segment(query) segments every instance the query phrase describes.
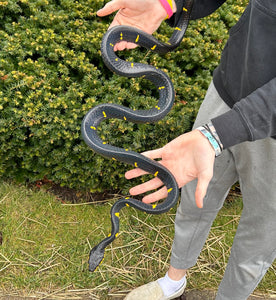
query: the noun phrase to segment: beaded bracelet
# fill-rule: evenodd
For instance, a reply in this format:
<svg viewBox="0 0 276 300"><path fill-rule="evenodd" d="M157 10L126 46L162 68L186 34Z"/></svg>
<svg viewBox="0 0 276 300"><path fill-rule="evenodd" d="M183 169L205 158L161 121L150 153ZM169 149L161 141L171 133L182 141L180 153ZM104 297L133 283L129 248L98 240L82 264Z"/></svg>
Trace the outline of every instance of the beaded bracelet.
<svg viewBox="0 0 276 300"><path fill-rule="evenodd" d="M162 5L166 11L167 13L167 18L170 18L173 14L173 7L172 0L159 0Z"/></svg>

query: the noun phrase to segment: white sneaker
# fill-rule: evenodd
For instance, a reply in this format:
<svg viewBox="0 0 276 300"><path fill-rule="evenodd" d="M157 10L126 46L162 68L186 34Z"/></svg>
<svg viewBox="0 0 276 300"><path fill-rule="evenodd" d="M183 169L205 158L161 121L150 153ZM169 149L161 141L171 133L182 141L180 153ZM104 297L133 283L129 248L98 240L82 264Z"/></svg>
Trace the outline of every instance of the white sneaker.
<svg viewBox="0 0 276 300"><path fill-rule="evenodd" d="M158 282L158 281L151 282L147 284L141 286L135 289L128 294L124 299L125 300L170 300L180 296L183 294L186 286L186 279L185 281L181 288L173 294L170 296L164 296L163 290L162 289Z"/></svg>

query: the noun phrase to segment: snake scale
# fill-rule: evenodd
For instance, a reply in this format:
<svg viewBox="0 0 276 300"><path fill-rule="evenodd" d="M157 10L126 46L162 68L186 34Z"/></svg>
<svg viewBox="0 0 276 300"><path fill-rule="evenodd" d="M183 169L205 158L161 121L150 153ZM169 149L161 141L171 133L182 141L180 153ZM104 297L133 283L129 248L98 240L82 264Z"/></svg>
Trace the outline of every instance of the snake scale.
<svg viewBox="0 0 276 300"><path fill-rule="evenodd" d="M112 228L110 235L104 239L90 251L89 262L89 270L93 272L103 260L106 247L117 237L119 230L119 212L123 207L130 206L150 214L160 214L166 212L177 203L179 194L179 189L176 181L171 173L159 163L133 151L113 146L102 141L97 133L97 128L101 122L110 118L116 118L136 123L156 122L161 119L171 110L174 100L174 89L171 80L164 72L153 66L139 63L128 62L121 59L114 53L114 45L121 41L127 41L135 43L159 54L164 54L178 47L182 40L189 22L190 13L192 9L193 0L186 0L178 22L173 32L171 37L167 43L163 43L159 41L152 36L136 28L127 26L117 26L112 28L107 31L102 40L101 49L102 58L108 68L119 75L127 77L143 77L149 80L155 85L159 92L159 100L156 106L147 110L135 110L119 105L109 103L98 105L91 109L85 116L82 122L82 136L84 140L95 152L108 158L120 161L141 169L159 178L167 188L168 192L168 196L162 203L156 204L147 204L133 198L128 197L122 198L115 202L110 211Z"/></svg>

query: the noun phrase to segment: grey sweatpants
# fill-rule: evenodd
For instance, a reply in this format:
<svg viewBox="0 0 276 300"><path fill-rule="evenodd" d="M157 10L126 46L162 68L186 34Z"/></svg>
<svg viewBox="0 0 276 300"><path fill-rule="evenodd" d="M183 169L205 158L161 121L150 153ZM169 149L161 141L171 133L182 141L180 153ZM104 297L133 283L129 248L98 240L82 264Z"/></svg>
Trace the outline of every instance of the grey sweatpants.
<svg viewBox="0 0 276 300"><path fill-rule="evenodd" d="M216 300L246 300L256 287L276 257L276 140L269 138L253 142L246 142L232 147L223 151L222 155L215 159L214 175L209 185L202 210L196 207L194 196L196 184L196 179L182 188L181 202L178 208L175 221L175 236L172 249L171 266L180 269L188 269L195 264L207 238L212 223L223 204L230 188L235 182L239 181L243 198L243 211L232 247L229 261L222 281L219 288ZM211 83L196 120L194 127L207 123L210 119L229 110L228 106L223 102L212 83Z"/></svg>

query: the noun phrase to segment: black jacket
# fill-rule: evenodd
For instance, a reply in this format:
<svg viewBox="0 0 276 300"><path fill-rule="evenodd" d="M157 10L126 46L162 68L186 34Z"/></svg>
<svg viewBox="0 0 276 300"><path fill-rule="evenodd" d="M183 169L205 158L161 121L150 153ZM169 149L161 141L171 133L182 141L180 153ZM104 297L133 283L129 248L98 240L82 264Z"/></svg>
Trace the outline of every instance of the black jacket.
<svg viewBox="0 0 276 300"><path fill-rule="evenodd" d="M212 121L225 148L226 148L245 141L253 141L268 137L272 137L276 138L276 0L251 0L237 24L230 31L230 35L221 57L221 62L214 72L213 81L218 92L227 105L232 109L228 112L211 120ZM195 0L191 18L195 19L203 17L211 13L226 1L224 0ZM185 0L176 0L178 11L185 5ZM172 26L177 22L178 14L177 12L169 22Z"/></svg>

